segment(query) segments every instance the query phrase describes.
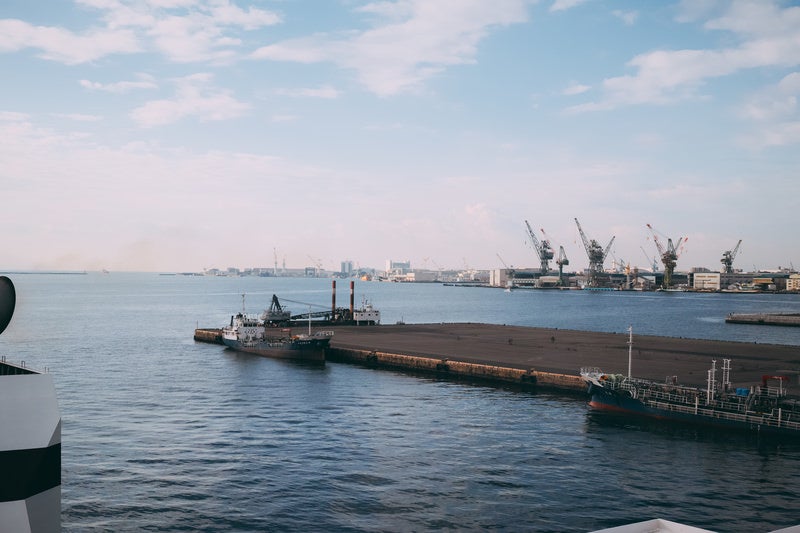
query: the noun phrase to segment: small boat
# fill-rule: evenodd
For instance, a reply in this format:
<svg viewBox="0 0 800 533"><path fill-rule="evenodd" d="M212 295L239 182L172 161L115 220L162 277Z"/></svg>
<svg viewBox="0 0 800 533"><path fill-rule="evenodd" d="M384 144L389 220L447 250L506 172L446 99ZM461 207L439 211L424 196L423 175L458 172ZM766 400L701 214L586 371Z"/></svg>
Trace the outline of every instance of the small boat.
<svg viewBox="0 0 800 533"><path fill-rule="evenodd" d="M222 329L221 338L223 344L234 350L270 357L305 361L320 362L325 362L325 351L329 346L333 331L317 331L312 333L310 320L307 334L293 334L291 328L283 328L275 326L276 312L274 308L256 316L247 314L244 309L244 295L242 295L243 303L242 311L231 317L230 324ZM289 316L288 310L279 309L280 317Z"/></svg>
<svg viewBox="0 0 800 533"><path fill-rule="evenodd" d="M730 359L723 359L722 380L717 380L716 359L712 363L708 376L706 389L678 385L674 376L663 383L630 377L630 363L632 340L632 331L629 344L629 359L628 376L605 373L596 368L581 368L580 376L588 386L589 406L596 409L652 418L745 430L762 434L776 434L800 437L800 400L789 397L787 389L790 377L782 375L763 375L761 384L748 387L732 387L730 380Z"/></svg>

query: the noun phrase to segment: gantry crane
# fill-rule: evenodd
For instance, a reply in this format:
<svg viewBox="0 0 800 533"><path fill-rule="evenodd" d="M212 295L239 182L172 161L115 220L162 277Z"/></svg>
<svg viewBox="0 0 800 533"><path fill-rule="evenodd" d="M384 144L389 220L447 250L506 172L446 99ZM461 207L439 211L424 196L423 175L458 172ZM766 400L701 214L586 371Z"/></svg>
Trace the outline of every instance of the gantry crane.
<svg viewBox="0 0 800 533"><path fill-rule="evenodd" d="M724 267L723 270L724 273L733 273L733 269L732 265L741 244L742 240L740 239L735 247L732 251L729 250L724 252L721 261Z"/></svg>
<svg viewBox="0 0 800 533"><path fill-rule="evenodd" d="M666 248L661 242L655 229L649 223L647 226L651 232L655 243L661 258L662 264L664 267L664 275L663 288L670 288L672 284L672 277L681 249L681 244L686 242L687 238L680 237L674 245L671 238L667 238L667 243Z"/></svg>
<svg viewBox="0 0 800 533"><path fill-rule="evenodd" d="M530 239L535 249L540 260L540 275L545 275L549 270L549 260L553 259L554 253L548 239L546 239L539 241L527 220L525 222Z"/></svg>
<svg viewBox="0 0 800 533"><path fill-rule="evenodd" d="M577 218L575 220L589 260L589 265L588 286L595 286L597 283L597 277L603 273L603 264L610 250L615 238L614 235L604 249L595 239L588 239L583 230Z"/></svg>

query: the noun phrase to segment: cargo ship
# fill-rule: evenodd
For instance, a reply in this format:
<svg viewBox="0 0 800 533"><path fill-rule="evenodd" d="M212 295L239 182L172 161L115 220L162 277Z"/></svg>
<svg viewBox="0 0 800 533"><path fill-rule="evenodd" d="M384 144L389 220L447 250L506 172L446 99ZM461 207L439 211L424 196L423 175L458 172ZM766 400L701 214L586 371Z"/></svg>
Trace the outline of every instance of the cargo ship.
<svg viewBox="0 0 800 533"><path fill-rule="evenodd" d="M315 362L325 362L325 351L329 346L333 331L317 331L312 333L310 319L308 325L308 334L293 334L291 329L274 325L291 316L288 310L271 308L256 316L246 314L244 307L245 295L242 295L243 303L242 311L231 317L230 324L221 329L221 341L225 346L238 351L256 354L261 356Z"/></svg>
<svg viewBox="0 0 800 533"><path fill-rule="evenodd" d="M589 406L595 409L666 420L730 428L764 434L790 435L800 438L800 399L790 397L788 393L789 377L784 375L764 375L760 384L747 387L732 387L730 379L731 359L723 359L721 380L717 379L716 359L712 361L705 389L679 385L674 375L663 383L629 376L632 334L629 341L629 375L603 373L599 368L581 368L580 376L588 386Z"/></svg>

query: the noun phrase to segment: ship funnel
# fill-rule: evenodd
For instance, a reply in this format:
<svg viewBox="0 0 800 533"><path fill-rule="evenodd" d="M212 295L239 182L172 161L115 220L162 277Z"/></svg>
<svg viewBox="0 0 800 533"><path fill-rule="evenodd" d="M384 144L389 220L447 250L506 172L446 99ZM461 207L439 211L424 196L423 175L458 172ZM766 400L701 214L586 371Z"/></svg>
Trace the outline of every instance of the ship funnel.
<svg viewBox="0 0 800 533"><path fill-rule="evenodd" d="M4 276L0 276L0 334L4 331L10 322L14 312L16 299L16 295L14 285L8 277Z"/></svg>

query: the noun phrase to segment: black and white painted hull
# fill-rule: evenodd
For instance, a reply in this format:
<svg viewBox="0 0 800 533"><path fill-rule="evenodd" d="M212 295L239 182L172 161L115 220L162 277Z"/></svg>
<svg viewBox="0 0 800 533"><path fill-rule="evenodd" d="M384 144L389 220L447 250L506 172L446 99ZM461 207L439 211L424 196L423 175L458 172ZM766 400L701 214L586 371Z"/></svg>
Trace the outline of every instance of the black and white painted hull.
<svg viewBox="0 0 800 533"><path fill-rule="evenodd" d="M61 530L61 419L52 375L36 372L0 361L0 531L29 532L34 533L57 532Z"/></svg>

